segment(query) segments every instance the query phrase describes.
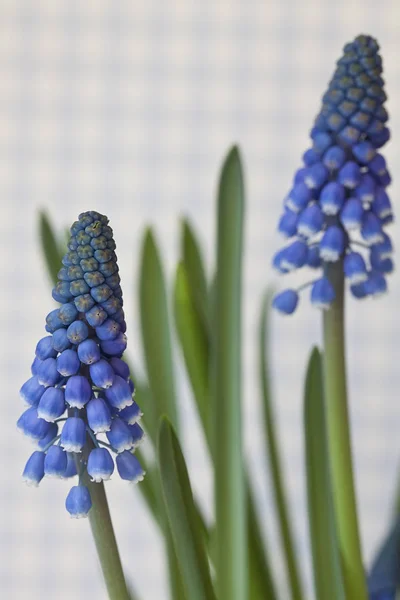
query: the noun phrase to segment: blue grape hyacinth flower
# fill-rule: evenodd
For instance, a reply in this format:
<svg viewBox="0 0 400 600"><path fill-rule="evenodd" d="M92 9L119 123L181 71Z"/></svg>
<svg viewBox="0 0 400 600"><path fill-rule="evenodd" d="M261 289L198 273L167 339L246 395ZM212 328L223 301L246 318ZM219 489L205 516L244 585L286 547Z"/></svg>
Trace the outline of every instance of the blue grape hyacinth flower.
<svg viewBox="0 0 400 600"><path fill-rule="evenodd" d="M66 507L71 516L77 518L87 516L92 504L89 490L81 481L85 470L93 482L108 480L114 472L114 461L111 452L117 454L116 467L121 478L135 483L142 480L145 474L138 460L133 453L143 437L143 431L138 423L143 414L134 400L134 386L131 380L129 367L122 359L126 344L126 327L113 233L106 217L93 211L81 214L71 228L71 235L53 293L53 299L61 305L46 316L46 335L38 342L31 370L32 375L21 387L20 394L28 407L18 420L17 427L38 445L25 466L23 478L30 485L37 486L44 477L68 478L78 476L78 484L73 486L66 499Z"/></svg>
<svg viewBox="0 0 400 600"><path fill-rule="evenodd" d="M273 301L273 307L284 314L293 314L298 304L300 291L310 285L312 304L323 309L328 309L335 298L335 290L329 279L329 265L336 263L340 264L353 296L358 299L382 294L387 290L386 276L393 271L392 244L384 228L393 221L392 205L386 190L391 181L385 159L379 150L391 137L387 125L388 115L384 106L386 98L382 76L382 62L377 42L371 36L361 35L346 46L322 101L322 106L310 134L312 145L303 155L303 166L296 172L292 187L284 201L283 212L278 225L279 232L289 239L287 245L276 253L272 264L282 275L304 267L320 270L320 276L315 280L297 289L288 289L278 294Z"/></svg>

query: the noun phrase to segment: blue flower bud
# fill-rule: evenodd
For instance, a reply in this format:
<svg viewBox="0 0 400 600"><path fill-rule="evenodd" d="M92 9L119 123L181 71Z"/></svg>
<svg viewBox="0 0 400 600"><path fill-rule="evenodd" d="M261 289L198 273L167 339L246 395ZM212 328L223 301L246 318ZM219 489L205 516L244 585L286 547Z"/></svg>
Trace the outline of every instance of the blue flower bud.
<svg viewBox="0 0 400 600"><path fill-rule="evenodd" d="M366 212L363 221L361 229L361 234L364 239L371 245L377 244L383 242L384 239L383 234L381 222L377 216L371 212Z"/></svg>
<svg viewBox="0 0 400 600"><path fill-rule="evenodd" d="M75 408L82 409L89 401L91 397L92 393L91 387L89 382L86 377L80 375L76 375L69 378L66 384L65 391L65 399L69 406Z"/></svg>
<svg viewBox="0 0 400 600"><path fill-rule="evenodd" d="M66 328L61 328L54 332L53 337L52 344L53 342L53 348L58 352L62 352L68 348L70 347L70 343L68 339L67 332Z"/></svg>
<svg viewBox="0 0 400 600"><path fill-rule="evenodd" d="M121 333L118 337L113 340L105 341L101 341L100 345L102 350L106 355L113 356L121 357L126 348L127 344L127 340L126 335Z"/></svg>
<svg viewBox="0 0 400 600"><path fill-rule="evenodd" d="M78 345L78 355L81 362L85 364L90 365L96 362L100 359L100 350L98 344L92 339L87 339Z"/></svg>
<svg viewBox="0 0 400 600"><path fill-rule="evenodd" d="M132 396L133 395L135 394L135 387L133 381L130 379L129 378L128 383Z"/></svg>
<svg viewBox="0 0 400 600"><path fill-rule="evenodd" d="M124 379L117 375L115 375L114 381L111 387L105 390L105 394L106 398L111 406L119 410L131 405L133 402L132 394L128 383Z"/></svg>
<svg viewBox="0 0 400 600"><path fill-rule="evenodd" d="M81 518L86 517L92 507L92 503L89 490L86 486L79 485L71 488L71 489L66 499L66 508L70 515L74 518Z"/></svg>
<svg viewBox="0 0 400 600"><path fill-rule="evenodd" d="M319 155L323 154L333 143L332 137L328 134L324 132L317 132L312 136L313 142L313 149L316 154Z"/></svg>
<svg viewBox="0 0 400 600"><path fill-rule="evenodd" d="M368 275L367 270L364 259L361 254L355 252L351 252L345 256L344 261L344 272L346 277L349 281L351 285L356 285L365 281L368 279Z"/></svg>
<svg viewBox="0 0 400 600"><path fill-rule="evenodd" d="M311 148L304 152L303 157L303 161L306 166L310 166L320 161L320 155L313 149L315 148Z"/></svg>
<svg viewBox="0 0 400 600"><path fill-rule="evenodd" d="M308 251L307 244L299 240L297 240L282 250L282 253L280 262L280 266L287 271L291 271L297 269L301 267L306 263Z"/></svg>
<svg viewBox="0 0 400 600"><path fill-rule="evenodd" d="M76 320L70 325L67 330L67 335L70 342L74 344L78 344L87 338L89 333L88 328L85 322L80 320Z"/></svg>
<svg viewBox="0 0 400 600"><path fill-rule="evenodd" d="M135 449L140 445L144 438L144 431L137 422L133 424L128 426L132 435L133 443L133 449Z"/></svg>
<svg viewBox="0 0 400 600"><path fill-rule="evenodd" d="M311 303L316 307L324 310L329 309L331 305L335 298L335 292L333 287L328 278L322 277L313 284L311 291Z"/></svg>
<svg viewBox="0 0 400 600"><path fill-rule="evenodd" d="M78 315L78 311L73 303L67 303L60 307L59 312L59 317L63 324L65 325L69 325L75 320Z"/></svg>
<svg viewBox="0 0 400 600"><path fill-rule="evenodd" d="M78 311L83 313L86 312L92 308L95 304L95 303L92 297L87 293L75 297L74 303Z"/></svg>
<svg viewBox="0 0 400 600"><path fill-rule="evenodd" d="M69 281L59 281L53 289L52 294L53 299L57 302L63 303L67 303L71 300L72 296L69 289Z"/></svg>
<svg viewBox="0 0 400 600"><path fill-rule="evenodd" d="M355 145L359 141L361 134L359 130L347 124L340 132L338 135L339 140L345 144L351 146Z"/></svg>
<svg viewBox="0 0 400 600"><path fill-rule="evenodd" d="M40 384L39 384L37 376L33 376L25 382L22 386L20 390L20 396L25 403L31 406L37 406L41 397L43 394L46 388Z"/></svg>
<svg viewBox="0 0 400 600"><path fill-rule="evenodd" d="M283 236L287 237L291 237L296 234L297 220L298 219L297 214L289 209L285 209L284 213L281 217L278 226L278 230Z"/></svg>
<svg viewBox="0 0 400 600"><path fill-rule="evenodd" d="M133 445L133 437L128 425L121 419L115 416L112 421L110 430L106 434L109 441L114 450L118 453L131 449Z"/></svg>
<svg viewBox="0 0 400 600"><path fill-rule="evenodd" d="M390 238L387 234L383 232L383 240L382 242L375 245L374 244L375 251L379 252L381 260L392 257L393 249L392 243Z"/></svg>
<svg viewBox="0 0 400 600"><path fill-rule="evenodd" d="M43 361L35 357L32 363L31 367L31 371L32 375L38 375L38 372L39 368Z"/></svg>
<svg viewBox="0 0 400 600"><path fill-rule="evenodd" d="M43 361L49 358L54 358L57 354L53 347L52 342L52 335L43 338L38 342L36 348L35 353L36 357Z"/></svg>
<svg viewBox="0 0 400 600"><path fill-rule="evenodd" d="M369 164L369 168L372 173L379 176L384 176L387 172L387 166L385 158L380 154L376 154Z"/></svg>
<svg viewBox="0 0 400 600"><path fill-rule="evenodd" d="M56 359L52 358L46 358L40 366L38 370L38 382L46 387L55 385L60 379L60 375L57 369L57 363Z"/></svg>
<svg viewBox="0 0 400 600"><path fill-rule="evenodd" d="M73 453L65 452L67 459L67 465L65 470L63 474L63 478L69 478L73 477L77 475L77 470L76 465L75 458Z"/></svg>
<svg viewBox="0 0 400 600"><path fill-rule="evenodd" d="M360 182L362 178L362 174L359 165L353 161L347 161L344 165L340 170L338 174L338 178L339 182L345 187L351 189L355 189Z"/></svg>
<svg viewBox="0 0 400 600"><path fill-rule="evenodd" d="M341 168L345 162L346 158L346 154L344 150L339 146L331 146L325 153L323 159L323 164L331 171L337 170Z"/></svg>
<svg viewBox="0 0 400 600"><path fill-rule="evenodd" d="M120 327L118 323L114 320L109 318L101 325L96 328L96 334L99 339L103 341L112 340L116 338L120 332Z"/></svg>
<svg viewBox="0 0 400 600"><path fill-rule="evenodd" d="M304 179L304 183L311 189L317 189L321 188L328 179L329 175L328 169L320 162L315 164L308 168L307 172Z"/></svg>
<svg viewBox="0 0 400 600"><path fill-rule="evenodd" d="M61 446L68 452L74 452L79 453L81 452L86 440L86 429L85 422L81 419L77 417L69 417L65 423L61 433Z"/></svg>
<svg viewBox="0 0 400 600"><path fill-rule="evenodd" d="M376 194L371 206L372 210L376 216L380 219L384 219L389 216L392 216L392 206L389 197L386 192L384 188L380 187L376 190Z"/></svg>
<svg viewBox="0 0 400 600"><path fill-rule="evenodd" d="M109 316L112 316L122 308L122 303L120 299L115 296L117 295L112 295L107 301L103 302L102 301L102 306Z"/></svg>
<svg viewBox="0 0 400 600"><path fill-rule="evenodd" d="M90 288L100 286L103 282L104 284L105 279L104 275L98 271L90 271L92 272L87 272L84 274L84 278L87 284Z"/></svg>
<svg viewBox="0 0 400 600"><path fill-rule="evenodd" d="M104 480L109 480L114 471L114 462L108 450L104 448L95 448L90 453L88 458L87 469L88 474L93 482L100 482Z"/></svg>
<svg viewBox="0 0 400 600"><path fill-rule="evenodd" d="M87 412L87 417L89 426L95 434L106 432L110 430L111 424L111 415L110 410L106 402L101 398L92 398L88 404L86 408Z"/></svg>
<svg viewBox="0 0 400 600"><path fill-rule="evenodd" d="M49 423L53 422L64 413L66 408L64 394L64 390L60 388L48 387L43 394L39 402L37 410L38 417L43 419Z"/></svg>
<svg viewBox="0 0 400 600"><path fill-rule="evenodd" d="M349 198L345 203L341 211L340 216L340 220L345 230L349 232L356 229L360 229L363 221L364 211L361 201L357 198Z"/></svg>
<svg viewBox="0 0 400 600"><path fill-rule="evenodd" d="M102 324L106 320L108 316L105 310L101 307L95 304L85 315L86 319L90 326L96 327Z"/></svg>
<svg viewBox="0 0 400 600"><path fill-rule="evenodd" d="M124 379L127 380L130 376L130 372L129 367L126 362L125 362L119 358L115 357L110 358L110 363L116 374L120 376Z"/></svg>
<svg viewBox="0 0 400 600"><path fill-rule="evenodd" d="M116 459L116 463L119 474L122 479L135 483L143 480L145 473L143 469L140 464L139 459L127 450L117 455Z"/></svg>
<svg viewBox="0 0 400 600"><path fill-rule="evenodd" d="M338 260L344 252L345 246L345 235L343 231L339 226L335 226L328 227L323 236L320 243L320 255L322 260L329 262L334 262Z"/></svg>
<svg viewBox="0 0 400 600"><path fill-rule="evenodd" d="M315 269L321 267L322 263L321 258L319 252L319 247L316 245L308 248L308 252L306 264L310 267Z"/></svg>
<svg viewBox="0 0 400 600"><path fill-rule="evenodd" d="M113 293L110 287L106 284L101 284L101 285L94 287L90 289L90 293L95 302L101 303L107 300L112 294Z"/></svg>
<svg viewBox="0 0 400 600"><path fill-rule="evenodd" d="M49 333L53 333L61 327L63 327L63 323L62 322L59 318L59 309L55 309L49 313L46 318L46 329Z"/></svg>
<svg viewBox="0 0 400 600"><path fill-rule="evenodd" d="M119 412L119 417L123 420L129 425L133 425L140 420L143 414L136 402L133 402L131 405L126 407Z"/></svg>
<svg viewBox="0 0 400 600"><path fill-rule="evenodd" d="M90 288L87 284L84 279L77 279L79 280L72 281L70 284L70 291L71 295L75 297L83 295L89 293Z"/></svg>
<svg viewBox="0 0 400 600"><path fill-rule="evenodd" d="M48 449L44 462L44 472L47 477L62 478L64 477L64 474L67 467L67 454L60 446L54 445Z"/></svg>
<svg viewBox="0 0 400 600"><path fill-rule="evenodd" d="M368 141L363 141L353 146L352 150L353 154L357 161L364 165L368 164L375 157L376 153L375 147Z"/></svg>
<svg viewBox="0 0 400 600"><path fill-rule="evenodd" d="M45 454L40 451L35 451L30 457L27 462L22 475L23 479L28 485L37 487L44 476L44 466Z"/></svg>
<svg viewBox="0 0 400 600"><path fill-rule="evenodd" d="M58 356L57 361L57 369L60 374L65 377L69 376L74 375L79 371L80 365L80 361L77 352L71 349L66 349Z"/></svg>
<svg viewBox="0 0 400 600"><path fill-rule="evenodd" d="M41 439L37 442L39 449L44 450L50 443L54 442L55 439L58 434L58 424L56 423L51 423L48 430L47 434Z"/></svg>
<svg viewBox="0 0 400 600"><path fill-rule="evenodd" d="M37 411L35 407L30 407L21 415L17 422L17 426L20 431L25 435L33 440L37 441L45 437L49 431L50 425L47 421L38 417Z"/></svg>
<svg viewBox="0 0 400 600"><path fill-rule="evenodd" d="M295 290L289 289L280 293L274 297L272 305L275 309L284 314L292 314L296 309L298 302L299 298L298 294Z"/></svg>
<svg viewBox="0 0 400 600"><path fill-rule="evenodd" d="M74 265L70 267L68 267L67 272L68 280L71 282L78 280L83 278L83 272L80 266L78 265Z"/></svg>
<svg viewBox="0 0 400 600"><path fill-rule="evenodd" d="M393 262L391 258L382 258L381 254L377 248L377 246L372 246L370 254L370 261L372 269L381 273L385 274L389 274L393 272L394 266Z"/></svg>
<svg viewBox="0 0 400 600"><path fill-rule="evenodd" d="M297 226L297 233L307 238L312 237L322 229L324 222L324 217L320 207L316 204L312 204L305 208L305 209L300 215Z"/></svg>
<svg viewBox="0 0 400 600"><path fill-rule="evenodd" d="M367 203L371 203L374 198L376 187L376 183L374 178L370 174L366 173L362 175L361 183L357 187L355 191L355 196L363 202Z"/></svg>
<svg viewBox="0 0 400 600"><path fill-rule="evenodd" d="M362 283L350 286L350 290L353 296L357 299L363 299L367 297L367 292L365 288L365 282L362 282Z"/></svg>
<svg viewBox="0 0 400 600"><path fill-rule="evenodd" d="M320 195L320 204L323 212L327 215L336 215L340 210L343 204L345 197L345 191L344 187L340 184L336 182L331 182L326 185L323 188Z"/></svg>
<svg viewBox="0 0 400 600"><path fill-rule="evenodd" d="M308 186L304 183L298 183L293 187L288 196L286 200L286 207L290 210L294 212L298 212L304 209L312 198L312 193Z"/></svg>
<svg viewBox="0 0 400 600"><path fill-rule="evenodd" d="M368 280L364 283L366 294L373 296L378 296L384 294L387 290L387 283L384 275L376 271L372 271L369 276Z"/></svg>
<svg viewBox="0 0 400 600"><path fill-rule="evenodd" d="M114 381L115 375L114 371L108 361L102 359L97 362L91 365L90 366L90 375L94 384L99 387L107 389L111 387Z"/></svg>

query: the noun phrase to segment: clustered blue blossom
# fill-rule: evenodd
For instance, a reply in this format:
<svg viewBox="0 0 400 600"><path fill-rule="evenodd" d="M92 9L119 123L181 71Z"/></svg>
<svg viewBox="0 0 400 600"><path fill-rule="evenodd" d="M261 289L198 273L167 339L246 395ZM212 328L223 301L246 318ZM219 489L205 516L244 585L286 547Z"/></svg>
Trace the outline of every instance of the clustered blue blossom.
<svg viewBox="0 0 400 600"><path fill-rule="evenodd" d="M23 472L23 478L30 485L37 486L44 477L69 478L78 475L79 481L70 491L66 499L66 507L71 516L77 518L86 516L92 505L89 489L81 483L85 469L93 482L109 480L114 471L114 460L110 451L116 454L115 464L121 478L135 483L143 479L144 472L134 452L143 438L144 433L138 422L143 414L134 399L134 387L128 366L122 359L127 344L123 302L112 230L106 217L93 211L81 214L72 226L68 250L62 260L63 265L58 274L58 281L52 293L54 300L61 305L47 314L45 330L49 333L38 342L31 370L32 376L21 386L20 395L28 406L17 422L17 427L39 447L30 457Z"/></svg>
<svg viewBox="0 0 400 600"><path fill-rule="evenodd" d="M327 267L334 262L340 264L353 296L359 299L384 293L387 288L386 276L393 271L392 242L384 228L393 221L392 205L386 190L391 181L385 158L378 151L391 137L387 126L388 114L384 106L386 98L382 76L382 62L377 41L370 36L360 35L353 42L346 45L323 99L322 108L310 133L312 145L303 155L303 166L296 172L292 187L284 202L284 210L278 225L279 232L289 239L289 243L275 254L272 264L279 272L285 274L306 266L323 271L319 278L297 289L287 289L274 297L273 306L284 314L293 314L298 304L300 290L311 285L311 303L318 308L328 309L335 298L335 290L329 278Z"/></svg>

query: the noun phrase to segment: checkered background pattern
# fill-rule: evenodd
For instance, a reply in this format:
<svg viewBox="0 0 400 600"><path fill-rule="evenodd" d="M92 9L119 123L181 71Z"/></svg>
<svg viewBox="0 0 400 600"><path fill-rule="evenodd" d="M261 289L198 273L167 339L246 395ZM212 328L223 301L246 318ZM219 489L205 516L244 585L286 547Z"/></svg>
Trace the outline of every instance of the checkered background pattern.
<svg viewBox="0 0 400 600"><path fill-rule="evenodd" d="M394 179L390 194L398 207L400 160L400 70L398 36L400 9L397 0L358 0L204 1L72 0L3 0L0 4L0 250L1 401L0 588L4 600L27 598L32 600L106 598L87 522L70 520L63 506L68 483L45 481L37 491L24 487L19 477L31 447L14 428L22 407L17 390L27 377L36 341L43 333L44 317L53 305L38 243L37 210L45 207L61 233L82 210L94 209L109 215L116 239L127 309L130 355L141 365L136 286L140 242L144 225L153 222L170 275L178 255L179 215L189 215L199 232L210 271L213 263L216 182L221 161L230 143L238 141L243 151L247 189L244 291L244 385L246 444L279 582L283 579L270 488L259 427L259 390L257 382L257 324L262 292L274 279L269 262L278 242L275 226L283 197L307 143L307 134L343 44L361 32L377 36L383 52L393 139L385 151ZM400 280L397 273L390 280L390 294L378 301L348 302L348 351L355 460L364 549L368 561L386 525L396 484L399 449L400 327L397 312L400 302ZM272 367L279 428L299 552L310 590L304 480L301 400L304 369L310 346L321 339L320 316L304 302L294 318L274 317L272 328ZM138 494L116 478L106 486L127 573L144 600L167 599L166 574L160 542ZM176 352L186 451L194 486L209 512L212 485L189 389ZM393 225L392 234L396 241L399 227Z"/></svg>

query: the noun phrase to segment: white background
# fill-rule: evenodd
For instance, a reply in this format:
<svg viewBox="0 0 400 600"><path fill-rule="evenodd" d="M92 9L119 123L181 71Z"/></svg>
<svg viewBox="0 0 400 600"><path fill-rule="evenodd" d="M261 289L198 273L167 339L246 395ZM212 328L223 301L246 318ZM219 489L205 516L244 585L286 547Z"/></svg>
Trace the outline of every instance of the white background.
<svg viewBox="0 0 400 600"><path fill-rule="evenodd" d="M4 0L0 3L0 246L1 410L0 466L0 589L5 600L28 598L32 600L106 598L87 522L70 520L63 506L69 483L47 481L37 490L25 488L19 477L31 448L14 427L22 408L17 391L27 377L36 342L43 334L44 317L53 306L38 244L37 210L46 207L60 232L82 211L94 209L107 214L115 233L126 302L130 355L141 365L136 290L139 246L144 225L153 222L170 275L178 255L179 215L188 214L199 231L210 270L213 262L216 180L221 161L230 143L239 142L243 152L247 190L244 292L244 380L246 441L279 583L282 579L268 477L263 465L263 448L259 433L256 334L262 292L275 278L270 268L270 259L280 240L274 232L282 200L307 143L307 136L321 98L343 45L361 32L377 36L383 51L393 141L384 150L394 179L390 194L396 208L399 185L395 175L400 169L400 71L398 36L400 12L397 0L298 1L260 2L165 1L45 0L32 1ZM390 294L379 301L348 302L348 323L351 406L365 560L369 560L387 522L395 487L399 445L399 279L396 272L390 282ZM291 505L294 512L298 550L310 585L304 485L301 400L304 367L311 344L320 341L320 316L304 300L294 318L274 317L272 354L275 395ZM167 599L165 572L157 533L146 514L137 492L115 478L107 487L125 567L143 600ZM185 430L185 448L195 488L210 509L211 482L186 383L179 378ZM395 241L399 231L395 224L391 230Z"/></svg>

